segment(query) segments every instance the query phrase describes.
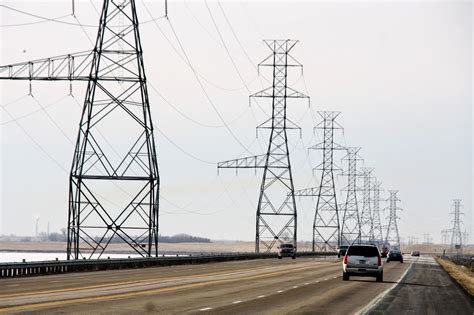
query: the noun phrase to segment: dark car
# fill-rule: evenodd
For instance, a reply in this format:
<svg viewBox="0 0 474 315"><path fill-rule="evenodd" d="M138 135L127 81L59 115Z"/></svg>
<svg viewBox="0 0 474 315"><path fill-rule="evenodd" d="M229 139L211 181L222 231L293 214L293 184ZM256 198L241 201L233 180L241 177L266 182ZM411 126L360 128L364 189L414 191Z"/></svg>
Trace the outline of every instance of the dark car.
<svg viewBox="0 0 474 315"><path fill-rule="evenodd" d="M295 259L296 257L296 248L290 243L283 243L278 246L278 258L280 259L283 257L292 257L292 259Z"/></svg>
<svg viewBox="0 0 474 315"><path fill-rule="evenodd" d="M416 257L420 256L420 252L416 250L415 250L411 252L411 256L416 256Z"/></svg>
<svg viewBox="0 0 474 315"><path fill-rule="evenodd" d="M391 261L400 261L398 262L403 263L403 256L401 252L397 250L393 250L388 253L387 262L387 263Z"/></svg>
<svg viewBox="0 0 474 315"><path fill-rule="evenodd" d="M347 245L341 245L339 248L338 253L338 257L342 257L340 256L344 257L349 246Z"/></svg>

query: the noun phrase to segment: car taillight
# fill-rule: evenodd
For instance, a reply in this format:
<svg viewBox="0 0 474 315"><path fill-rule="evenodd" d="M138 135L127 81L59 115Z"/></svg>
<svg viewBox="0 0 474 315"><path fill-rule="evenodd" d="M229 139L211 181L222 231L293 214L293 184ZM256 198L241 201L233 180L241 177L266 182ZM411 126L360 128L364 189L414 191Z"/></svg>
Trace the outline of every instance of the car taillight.
<svg viewBox="0 0 474 315"><path fill-rule="evenodd" d="M348 263L348 256L346 255L345 254L343 263L346 264Z"/></svg>
<svg viewBox="0 0 474 315"><path fill-rule="evenodd" d="M381 266L382 265L382 261L380 256L378 256L378 266Z"/></svg>

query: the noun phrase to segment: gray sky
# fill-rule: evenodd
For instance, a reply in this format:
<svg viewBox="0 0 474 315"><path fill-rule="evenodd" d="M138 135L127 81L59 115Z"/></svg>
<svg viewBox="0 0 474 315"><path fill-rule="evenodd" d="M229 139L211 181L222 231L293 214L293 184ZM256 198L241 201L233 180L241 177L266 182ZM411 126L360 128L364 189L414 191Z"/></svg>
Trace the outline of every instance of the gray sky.
<svg viewBox="0 0 474 315"><path fill-rule="evenodd" d="M452 199L461 198L464 205L464 228L472 235L473 171L472 167L473 73L472 56L473 6L471 1L414 2L410 1L389 2L385 1L237 2L221 1L223 12L217 2L209 1L209 7L230 53L245 83L239 77L217 32L205 3L201 1L169 2L169 17L184 48L217 109L234 133L255 154L263 154L268 134L262 132L255 141L255 127L268 117L256 106L248 107L248 90L256 92L267 86L271 73L263 68L258 78L255 65L270 54L261 39L289 38L301 41L291 53L304 67L304 77L298 72L292 73L289 79L293 86L311 96L311 109L303 102L293 102L288 105L289 118L303 126L302 140L297 132L290 132L291 157L296 188L305 188L318 183L310 170L322 160L318 152L307 153L307 147L317 142L319 135L313 136L311 128L315 123L309 111L337 110L342 112L339 121L346 130L337 136L341 145L362 146L361 154L367 166L375 167L375 174L386 190L397 189L403 210L400 214L399 229L402 237L417 236L421 242L425 233L431 233L435 241L440 241L440 230L452 227L450 216ZM252 240L261 172L250 170L223 170L217 175L216 162L248 155L229 133L206 98L189 66L183 60L182 52L166 18L140 26L156 136L162 187L160 227L162 234L187 233L219 239ZM0 234L34 235L35 217L40 216L40 229L45 230L48 221L53 232L67 225L68 174L73 152L72 140L76 137L80 108L69 94L67 82L33 82L34 99L26 96L28 81L0 81L1 145ZM84 28L51 22L11 27L6 25L41 21L0 7L1 65L90 49L97 30L91 26ZM70 1L1 1L1 3L42 16L72 22ZM314 200L299 200L299 239L310 240L314 211ZM76 15L81 24L98 25L98 16L92 4L100 9L100 1L76 1ZM163 2L145 2L154 17L163 15ZM82 104L85 91L85 83L73 83L75 99ZM136 0L140 22L151 19L141 0ZM260 103L268 115L270 103ZM9 114L15 117L27 116L12 122ZM345 184L341 177L338 184L341 189Z"/></svg>

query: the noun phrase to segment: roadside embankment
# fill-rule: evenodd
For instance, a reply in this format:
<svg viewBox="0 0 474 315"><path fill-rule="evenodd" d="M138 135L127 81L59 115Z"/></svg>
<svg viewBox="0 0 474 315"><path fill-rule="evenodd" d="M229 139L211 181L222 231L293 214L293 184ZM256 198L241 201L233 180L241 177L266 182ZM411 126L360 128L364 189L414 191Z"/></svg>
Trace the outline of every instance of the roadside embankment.
<svg viewBox="0 0 474 315"><path fill-rule="evenodd" d="M462 265L458 265L451 261L443 258L437 257L436 259L437 261L449 275L453 278L472 296L474 296L474 273L467 267Z"/></svg>

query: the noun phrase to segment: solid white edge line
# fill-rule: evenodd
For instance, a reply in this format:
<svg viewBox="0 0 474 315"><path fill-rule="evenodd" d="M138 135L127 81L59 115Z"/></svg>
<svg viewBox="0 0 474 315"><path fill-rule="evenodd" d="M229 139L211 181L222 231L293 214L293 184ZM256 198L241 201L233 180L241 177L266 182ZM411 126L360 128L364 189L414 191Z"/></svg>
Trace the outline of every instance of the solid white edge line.
<svg viewBox="0 0 474 315"><path fill-rule="evenodd" d="M207 308L203 308L198 311L205 311L213 309L210 307L205 307Z"/></svg>
<svg viewBox="0 0 474 315"><path fill-rule="evenodd" d="M403 279L411 268L412 268L413 264L412 262L409 267L407 269L396 282L396 283L392 285L392 286L381 293L372 300L363 308L354 314L357 315L362 315L366 314L373 308L391 291L397 286L398 286Z"/></svg>
<svg viewBox="0 0 474 315"><path fill-rule="evenodd" d="M238 304L242 302L241 300L236 300L238 301L235 301L231 304Z"/></svg>
<svg viewBox="0 0 474 315"><path fill-rule="evenodd" d="M261 295L256 298L264 298L265 296L266 295Z"/></svg>

